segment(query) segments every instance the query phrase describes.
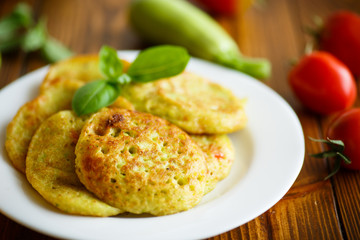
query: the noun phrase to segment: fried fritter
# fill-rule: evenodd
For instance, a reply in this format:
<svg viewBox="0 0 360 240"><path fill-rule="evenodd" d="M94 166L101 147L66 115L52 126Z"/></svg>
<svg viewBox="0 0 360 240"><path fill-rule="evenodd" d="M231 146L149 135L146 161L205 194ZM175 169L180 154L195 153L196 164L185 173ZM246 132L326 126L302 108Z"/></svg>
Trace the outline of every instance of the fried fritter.
<svg viewBox="0 0 360 240"><path fill-rule="evenodd" d="M206 193L210 192L217 185L215 184L229 175L234 159L234 149L231 141L229 137L225 135L189 135L192 139L201 149L204 152L209 176L207 186Z"/></svg>
<svg viewBox="0 0 360 240"><path fill-rule="evenodd" d="M189 72L185 72L177 76L148 83L130 84L123 88L122 95L134 105L136 110L149 113L164 118L188 132L195 134L223 134L233 132L242 128L246 125L247 120L244 109L244 102L233 95L231 91L221 86Z"/></svg>
<svg viewBox="0 0 360 240"><path fill-rule="evenodd" d="M25 161L28 148L31 139L36 130L44 120L53 114L61 110L67 109L71 109L71 101L75 91L83 84L80 82L70 80L56 83L46 91L31 101L22 106L18 111L16 115L7 127L5 146L9 157L17 169L24 173L25 173Z"/></svg>
<svg viewBox="0 0 360 240"><path fill-rule="evenodd" d="M184 131L165 120L149 114L113 108L115 109L105 109L93 115L84 126L75 150L76 158L75 162L77 175L86 188L102 200L110 205L131 213L149 213L155 215L166 215L186 210L198 204L204 194L207 182L207 169L204 155L201 150Z"/></svg>
<svg viewBox="0 0 360 240"><path fill-rule="evenodd" d="M67 213L92 216L109 216L119 214L121 211L104 203L97 198L84 187L79 180L75 172L75 147L82 128L86 119L78 117L72 111L60 111L47 119L42 123L32 138L29 148L26 160L26 175L28 180L35 189L50 203L56 207Z"/></svg>

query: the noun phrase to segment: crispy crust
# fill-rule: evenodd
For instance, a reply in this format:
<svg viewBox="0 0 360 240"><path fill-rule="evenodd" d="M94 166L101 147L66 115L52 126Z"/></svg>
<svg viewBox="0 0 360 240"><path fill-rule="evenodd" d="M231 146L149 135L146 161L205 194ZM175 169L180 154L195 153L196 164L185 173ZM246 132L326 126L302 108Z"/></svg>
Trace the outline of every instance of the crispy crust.
<svg viewBox="0 0 360 240"><path fill-rule="evenodd" d="M76 155L76 171L80 180L88 189L105 202L113 206L132 213L149 213L155 215L171 214L191 208L198 204L204 193L207 180L207 170L204 155L201 150L184 131L164 120L149 114L142 113L114 108L115 109L106 109L93 115L87 122L82 131L75 151Z"/></svg>

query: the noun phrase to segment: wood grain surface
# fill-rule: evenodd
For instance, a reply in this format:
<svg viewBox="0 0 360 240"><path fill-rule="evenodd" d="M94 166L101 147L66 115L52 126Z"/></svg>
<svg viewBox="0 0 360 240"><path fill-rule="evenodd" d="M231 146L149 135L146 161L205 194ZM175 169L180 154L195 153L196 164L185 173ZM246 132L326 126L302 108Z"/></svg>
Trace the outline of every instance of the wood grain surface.
<svg viewBox="0 0 360 240"><path fill-rule="evenodd" d="M360 172L342 170L334 177L329 180L323 181L333 163L324 159L312 158L308 155L323 150L323 146L311 141L306 137L322 138L330 118L317 116L303 108L291 91L287 82L287 77L292 61L303 56L305 44L311 39L304 32L304 26L313 26L313 16L325 17L338 9L347 9L360 13L360 0L262 0L253 5L243 14L239 13L233 16L213 16L234 38L245 55L256 57L266 57L273 63L273 76L265 83L277 92L292 106L299 118L304 131L306 152L303 167L295 183L285 196L273 207L255 219L230 231L209 239L344 239L360 239ZM46 16L49 33L78 53L96 53L104 43L119 49L141 49L147 46L129 26L127 18L127 8L130 0L106 0L102 1L92 0L30 0L26 1L32 6L36 17ZM47 64L36 54L25 54L20 51L2 55L2 66L0 72L0 89L23 75ZM23 227L0 213L0 239L54 239ZM9 13L18 1L10 0L0 0L0 17Z"/></svg>

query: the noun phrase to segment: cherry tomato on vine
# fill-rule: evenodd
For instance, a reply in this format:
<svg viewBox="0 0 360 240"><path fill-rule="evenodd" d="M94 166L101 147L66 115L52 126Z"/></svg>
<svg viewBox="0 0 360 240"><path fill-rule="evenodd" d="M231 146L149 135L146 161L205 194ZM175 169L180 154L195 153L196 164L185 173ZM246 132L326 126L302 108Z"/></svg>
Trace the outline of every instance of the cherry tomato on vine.
<svg viewBox="0 0 360 240"><path fill-rule="evenodd" d="M354 108L343 112L330 123L327 133L327 137L331 139L341 140L344 144L344 149L343 154L349 158L351 162L350 164L346 164L342 161L342 166L348 169L356 170L360 170L360 108Z"/></svg>
<svg viewBox="0 0 360 240"><path fill-rule="evenodd" d="M357 79L360 75L360 16L352 12L343 10L335 12L328 18L327 18L321 31L320 31L318 40L320 49L331 53L346 65L354 75Z"/></svg>
<svg viewBox="0 0 360 240"><path fill-rule="evenodd" d="M298 99L309 109L317 113L326 115L347 109L352 106L356 98L357 93L357 89L355 81L352 75L346 66L331 54L322 51L318 51L304 56L299 62L290 72L288 77L289 83Z"/></svg>

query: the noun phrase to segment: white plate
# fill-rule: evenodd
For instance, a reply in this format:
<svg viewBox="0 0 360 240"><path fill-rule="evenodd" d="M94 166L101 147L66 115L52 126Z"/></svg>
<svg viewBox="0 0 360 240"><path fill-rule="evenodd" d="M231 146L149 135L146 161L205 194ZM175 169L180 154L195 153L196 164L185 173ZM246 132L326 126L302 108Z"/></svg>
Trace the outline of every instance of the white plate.
<svg viewBox="0 0 360 240"><path fill-rule="evenodd" d="M297 116L288 104L277 94L271 89L259 81L238 72L207 62L197 59L191 59L187 69L204 76L231 89L238 96L248 98L246 110L249 119L248 126L243 130L230 135L236 149L236 158L231 173L226 179L219 183L214 191L204 197L201 203L193 209L173 215L158 217L144 217L122 216L103 218L75 216L65 214L59 211L43 200L29 184L24 176L13 168L8 158L4 147L6 127L16 113L20 106L37 95L39 86L47 70L47 66L24 76L0 90L0 102L1 106L0 117L0 212L21 224L36 231L59 238L88 239L197 239L210 237L233 229L259 216L279 201L286 193L292 185L299 173L303 163L304 155L304 139L302 129ZM120 56L131 61L136 55L137 51L120 51Z"/></svg>

